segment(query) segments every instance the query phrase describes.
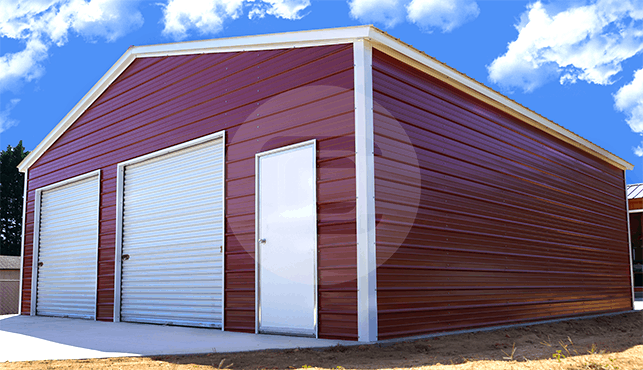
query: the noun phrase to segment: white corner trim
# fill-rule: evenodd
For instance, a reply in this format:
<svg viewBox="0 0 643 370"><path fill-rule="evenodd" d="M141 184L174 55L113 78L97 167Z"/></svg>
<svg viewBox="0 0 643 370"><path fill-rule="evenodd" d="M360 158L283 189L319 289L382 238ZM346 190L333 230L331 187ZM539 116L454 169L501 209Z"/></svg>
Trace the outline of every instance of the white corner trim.
<svg viewBox="0 0 643 370"><path fill-rule="evenodd" d="M94 291L95 295L94 304L94 321L98 320L97 319L98 301L98 290L99 286L98 282L99 278L99 259L100 237L100 212L102 195L101 188L102 187L101 180L101 169L94 171L95 174L97 171L97 189L96 189L98 197L97 201L96 222L96 238L95 261L95 286Z"/></svg>
<svg viewBox="0 0 643 370"><path fill-rule="evenodd" d="M629 204L629 200L627 197L627 191L626 172L624 169L623 174L623 179L625 200L626 210L627 227L628 243L629 259L630 269L631 297L632 305L632 309L634 309L635 301L634 280L633 261L631 233L630 217Z"/></svg>
<svg viewBox="0 0 643 370"><path fill-rule="evenodd" d="M452 68L439 62L420 51L408 45L373 27L370 31L369 36L376 48L394 57L405 56L407 60L401 59L417 68L430 71L432 76L438 74L440 79L461 90L457 83L497 103L515 116L540 129L548 132L584 151L603 159L622 169L633 169L633 165L576 134L513 101L505 96L468 77Z"/></svg>
<svg viewBox="0 0 643 370"><path fill-rule="evenodd" d="M28 193L27 189L28 183L28 170L25 170L24 175L23 199L22 220L21 248L20 261L20 280L19 297L18 314L22 316L22 300L23 294L24 272L24 255L26 223L26 219L27 197Z"/></svg>
<svg viewBox="0 0 643 370"><path fill-rule="evenodd" d="M373 96L372 73L372 46L368 40L361 39L354 42L353 46L354 54L354 86L355 108L355 140L356 186L357 260L358 314L358 340L362 342L374 342L378 339L376 282L375 205L374 172Z"/></svg>
<svg viewBox="0 0 643 370"><path fill-rule="evenodd" d="M99 218L100 210L100 184L101 170L99 169L83 174L55 183L39 188L35 190L34 225L34 233L32 245L32 269L31 290L30 315L35 316L36 312L37 289L39 253L39 239L42 192L94 177L98 177L99 188L98 189L98 207L96 212ZM98 274L98 257L99 239L97 236L96 243L96 271ZM96 305L94 305L94 319L96 319ZM98 294L97 289L95 289L95 300ZM97 225L98 229L98 236L100 232L100 225ZM96 274L96 285L98 278Z"/></svg>
<svg viewBox="0 0 643 370"><path fill-rule="evenodd" d="M122 264L122 241L123 207L124 170L126 166L123 164L117 164L116 213L115 241L114 280L114 293L113 316L113 322L120 322L121 294Z"/></svg>
<svg viewBox="0 0 643 370"><path fill-rule="evenodd" d="M225 306L226 302L225 296L226 296L226 230L226 189L227 185L226 168L226 131L221 131L222 147L222 211L221 215L222 245L222 296L222 312L221 331L225 331L225 318L226 310Z"/></svg>

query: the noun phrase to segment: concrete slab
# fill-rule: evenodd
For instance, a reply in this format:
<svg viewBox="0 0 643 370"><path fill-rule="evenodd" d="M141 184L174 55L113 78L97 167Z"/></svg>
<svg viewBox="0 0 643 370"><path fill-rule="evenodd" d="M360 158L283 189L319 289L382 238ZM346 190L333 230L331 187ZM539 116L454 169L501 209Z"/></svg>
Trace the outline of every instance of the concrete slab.
<svg viewBox="0 0 643 370"><path fill-rule="evenodd" d="M634 310L643 310L643 299L636 299L634 303Z"/></svg>
<svg viewBox="0 0 643 370"><path fill-rule="evenodd" d="M350 345L356 342L284 336L264 335L230 332L213 329L178 327L145 324L101 322L87 320L33 316L5 315L0 317L0 362L17 361L98 358L132 356L248 351L270 349L328 347L340 344Z"/></svg>

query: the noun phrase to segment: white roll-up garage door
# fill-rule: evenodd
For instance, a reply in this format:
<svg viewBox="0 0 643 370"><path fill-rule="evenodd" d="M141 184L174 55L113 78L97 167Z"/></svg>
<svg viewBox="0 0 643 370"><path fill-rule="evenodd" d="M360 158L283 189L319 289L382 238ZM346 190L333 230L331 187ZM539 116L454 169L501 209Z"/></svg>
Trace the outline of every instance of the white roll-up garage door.
<svg viewBox="0 0 643 370"><path fill-rule="evenodd" d="M39 191L39 214L36 311L37 315L95 319L97 264L99 199L99 178L97 173L90 177Z"/></svg>
<svg viewBox="0 0 643 370"><path fill-rule="evenodd" d="M124 321L212 327L221 327L222 317L223 211L223 139L216 139L148 159L124 165L122 175L123 180L121 284L121 304L120 319Z"/></svg>

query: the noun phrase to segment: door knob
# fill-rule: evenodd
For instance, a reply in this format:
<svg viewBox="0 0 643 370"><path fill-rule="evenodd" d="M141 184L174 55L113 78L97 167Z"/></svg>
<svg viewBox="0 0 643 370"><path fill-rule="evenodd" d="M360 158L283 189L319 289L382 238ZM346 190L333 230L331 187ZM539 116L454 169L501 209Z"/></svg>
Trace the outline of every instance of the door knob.
<svg viewBox="0 0 643 370"><path fill-rule="evenodd" d="M266 243L266 239L264 238L260 239L258 239L258 242L262 244L265 244Z"/></svg>
<svg viewBox="0 0 643 370"><path fill-rule="evenodd" d="M128 254L124 254L122 257L122 259L123 261L128 260L129 260L130 256Z"/></svg>

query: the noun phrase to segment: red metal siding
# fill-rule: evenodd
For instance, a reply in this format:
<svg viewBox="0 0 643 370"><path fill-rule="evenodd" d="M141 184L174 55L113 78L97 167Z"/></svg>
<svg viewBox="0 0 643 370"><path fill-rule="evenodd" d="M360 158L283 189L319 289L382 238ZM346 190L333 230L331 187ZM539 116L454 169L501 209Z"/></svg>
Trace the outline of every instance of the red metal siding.
<svg viewBox="0 0 643 370"><path fill-rule="evenodd" d="M576 315L631 309L624 184L623 171L473 98L436 79L375 50L373 56L375 161L378 318L380 339Z"/></svg>
<svg viewBox="0 0 643 370"><path fill-rule="evenodd" d="M23 292L23 312L29 313L34 189L100 168L102 185L99 257L98 320L113 320L113 304L117 163L225 129L227 137L226 150L226 308L225 326L227 330L254 332L254 153L316 138L318 142L319 272L320 336L327 338L357 339L355 207L353 56L350 44L309 48L148 58L135 60L117 79L38 161L30 168L25 251L25 288Z"/></svg>

